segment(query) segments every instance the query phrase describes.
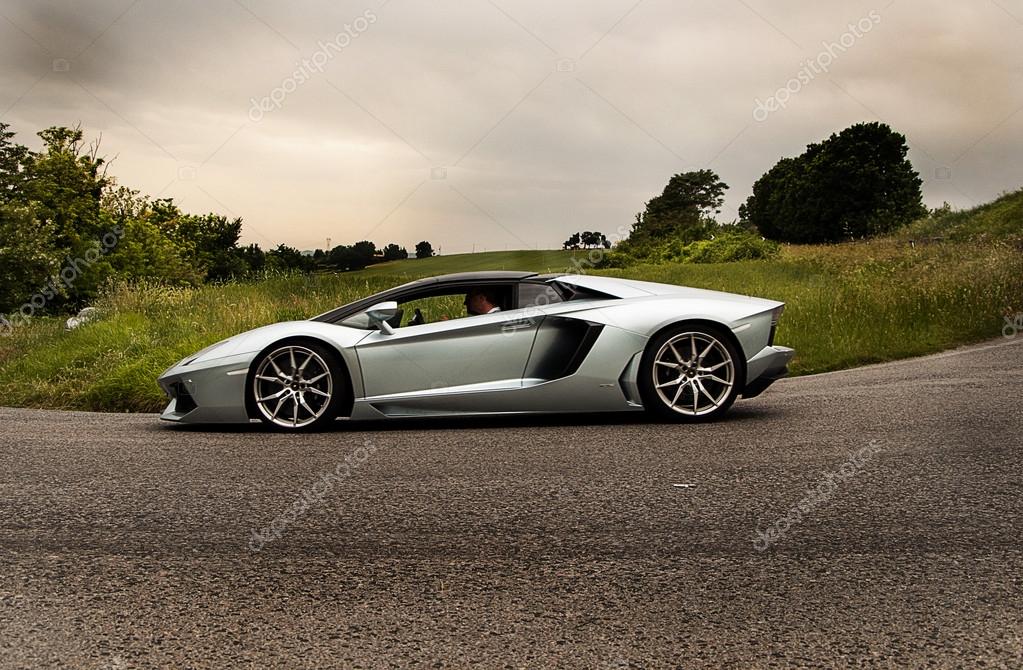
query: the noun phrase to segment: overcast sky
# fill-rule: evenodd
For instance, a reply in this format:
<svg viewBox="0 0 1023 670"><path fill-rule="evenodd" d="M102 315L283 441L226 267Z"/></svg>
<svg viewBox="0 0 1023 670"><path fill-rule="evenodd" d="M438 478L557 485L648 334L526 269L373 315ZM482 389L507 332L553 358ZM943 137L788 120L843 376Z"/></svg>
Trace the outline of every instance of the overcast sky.
<svg viewBox="0 0 1023 670"><path fill-rule="evenodd" d="M486 249L557 248L574 230L595 229L611 235L659 192L674 172L710 167L731 187L720 220L731 220L758 177L778 160L858 121L882 120L907 136L928 205L973 206L1023 183L1023 0L851 2L619 0L485 0L274 2L267 0L180 1L136 0L0 1L0 119L12 125L22 143L38 148L35 132L47 126L81 124L89 139L99 135L118 182L155 196L172 197L188 212L215 211L244 218L244 241L311 248L365 240L409 246L424 238L447 253Z"/></svg>

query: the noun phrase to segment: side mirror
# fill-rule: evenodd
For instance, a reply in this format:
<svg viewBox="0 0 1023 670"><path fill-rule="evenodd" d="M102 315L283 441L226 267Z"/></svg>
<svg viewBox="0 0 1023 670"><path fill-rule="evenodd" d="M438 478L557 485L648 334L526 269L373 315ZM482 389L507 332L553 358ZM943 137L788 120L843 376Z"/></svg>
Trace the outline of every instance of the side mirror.
<svg viewBox="0 0 1023 670"><path fill-rule="evenodd" d="M376 304L369 308L366 313L370 320L371 325L378 327L385 334L390 335L395 332L389 321L402 313L396 301L389 301Z"/></svg>

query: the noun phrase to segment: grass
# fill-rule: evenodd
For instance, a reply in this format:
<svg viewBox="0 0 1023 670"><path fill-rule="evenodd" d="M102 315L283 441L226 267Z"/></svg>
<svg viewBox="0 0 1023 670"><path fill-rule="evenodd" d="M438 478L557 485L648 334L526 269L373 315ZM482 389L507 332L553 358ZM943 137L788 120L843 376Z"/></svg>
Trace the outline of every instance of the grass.
<svg viewBox="0 0 1023 670"><path fill-rule="evenodd" d="M787 303L777 342L797 349L793 373L806 374L918 355L998 336L1006 316L1023 312L1023 192L1009 195L974 210L929 217L886 239L827 246L786 246L778 260L729 263L644 265L599 273L775 298ZM38 319L0 339L0 403L5 405L115 411L156 411L165 402L154 380L166 367L204 346L250 328L283 320L305 318L415 277L480 269L574 270L570 251L518 251L468 254L382 264L357 273L271 278L263 281L184 289L145 284L112 286L97 305L105 317L73 331L63 331L63 319ZM911 245L908 241L943 236L945 242Z"/></svg>

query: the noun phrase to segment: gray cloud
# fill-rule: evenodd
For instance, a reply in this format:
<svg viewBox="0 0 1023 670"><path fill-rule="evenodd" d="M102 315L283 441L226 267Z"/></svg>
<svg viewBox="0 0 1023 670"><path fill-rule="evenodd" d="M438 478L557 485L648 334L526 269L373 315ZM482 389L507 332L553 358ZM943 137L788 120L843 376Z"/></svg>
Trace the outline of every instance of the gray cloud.
<svg viewBox="0 0 1023 670"><path fill-rule="evenodd" d="M563 3L503 0L473 2L312 2L296 5L244 0L209 3L112 2L5 2L0 5L0 112L28 144L43 126L81 122L117 159L112 170L122 183L179 200L187 209L228 211L246 219L245 238L265 244L284 242L305 248L362 239L410 245L425 237L449 252L480 248L555 247L577 228L612 231L630 220L676 171L711 166L732 186L722 218L731 218L757 178L777 160L858 121L882 119L908 136L929 204L971 205L1020 186L1023 56L1016 46L1023 33L1023 6L1003 1L944 6L899 0L891 4L735 1L722 3L618 0ZM880 20L764 121L754 120L755 99L765 100L872 10ZM291 90L254 122L253 102L287 88ZM340 53L316 55L350 25ZM368 12L374 19L359 32L350 26ZM316 58L324 61L315 70L302 63ZM54 66L55 59L67 59L67 71Z"/></svg>

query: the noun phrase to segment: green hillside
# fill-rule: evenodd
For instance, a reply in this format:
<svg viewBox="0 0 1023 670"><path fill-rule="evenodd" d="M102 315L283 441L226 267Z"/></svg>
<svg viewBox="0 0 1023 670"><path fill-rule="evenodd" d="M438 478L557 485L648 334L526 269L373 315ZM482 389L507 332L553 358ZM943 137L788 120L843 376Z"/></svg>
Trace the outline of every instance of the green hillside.
<svg viewBox="0 0 1023 670"><path fill-rule="evenodd" d="M899 233L899 237L903 239L942 237L955 241L985 241L1010 238L1023 239L1023 190L1018 190L1004 195L993 201L971 209L959 211L943 210L910 225Z"/></svg>

